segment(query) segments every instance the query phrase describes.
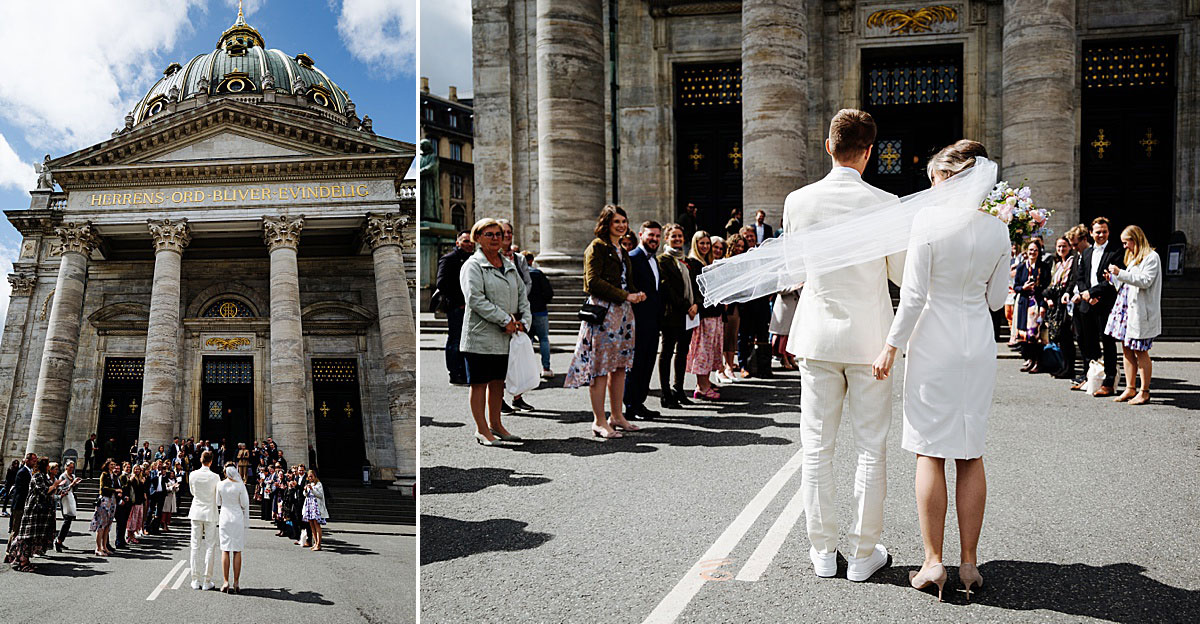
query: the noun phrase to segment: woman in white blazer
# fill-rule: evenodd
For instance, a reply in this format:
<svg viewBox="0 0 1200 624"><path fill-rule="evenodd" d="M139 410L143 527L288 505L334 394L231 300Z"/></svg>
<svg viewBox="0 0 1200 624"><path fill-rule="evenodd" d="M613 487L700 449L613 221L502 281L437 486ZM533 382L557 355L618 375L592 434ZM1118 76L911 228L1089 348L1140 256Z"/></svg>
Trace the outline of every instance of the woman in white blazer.
<svg viewBox="0 0 1200 624"><path fill-rule="evenodd" d="M1142 229L1134 224L1123 229L1121 240L1125 249L1125 269L1110 264L1107 272L1120 288L1104 332L1123 344L1126 390L1113 401L1138 405L1148 403L1152 368L1149 352L1153 339L1161 333L1161 300L1162 278L1159 255L1151 247ZM1135 381L1140 377L1140 385L1135 392Z"/></svg>

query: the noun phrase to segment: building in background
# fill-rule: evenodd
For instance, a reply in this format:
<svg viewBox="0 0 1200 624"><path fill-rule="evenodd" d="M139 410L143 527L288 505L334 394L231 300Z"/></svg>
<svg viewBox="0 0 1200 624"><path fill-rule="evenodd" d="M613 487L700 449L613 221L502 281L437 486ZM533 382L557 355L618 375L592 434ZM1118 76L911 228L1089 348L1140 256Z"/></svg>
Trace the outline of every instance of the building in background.
<svg viewBox="0 0 1200 624"><path fill-rule="evenodd" d="M438 258L453 246L458 232L468 229L475 220L473 146L474 119L472 99L458 99L456 86L450 86L448 96L443 98L430 92L427 78L421 78L420 133L423 147L433 150L429 158L423 158L421 170L422 192L420 222L421 302L424 310L432 292Z"/></svg>

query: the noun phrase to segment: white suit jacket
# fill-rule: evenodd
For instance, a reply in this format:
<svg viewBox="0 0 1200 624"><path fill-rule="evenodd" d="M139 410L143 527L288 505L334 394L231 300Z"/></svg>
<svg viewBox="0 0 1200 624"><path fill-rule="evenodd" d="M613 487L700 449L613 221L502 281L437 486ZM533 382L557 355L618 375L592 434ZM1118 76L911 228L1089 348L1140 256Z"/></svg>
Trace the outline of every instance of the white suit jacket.
<svg viewBox="0 0 1200 624"><path fill-rule="evenodd" d="M1128 294L1127 337L1134 339L1151 339L1161 335L1161 302L1162 276L1160 268L1160 257L1155 251L1151 251L1140 263L1120 271L1115 279L1130 286Z"/></svg>
<svg viewBox="0 0 1200 624"><path fill-rule="evenodd" d="M882 350L893 318L893 308L887 285L889 279L899 286L903 277L905 251L887 257L809 278L801 292L787 342L788 351L801 358L852 364L871 364ZM785 199L783 229L786 233L799 232L819 222L824 223L860 209L898 198L894 195L867 184L855 169L835 166L825 178L793 192Z"/></svg>
<svg viewBox="0 0 1200 624"><path fill-rule="evenodd" d="M208 468L203 466L189 474L188 482L193 498L188 516L189 520L198 520L206 522L218 522L219 516L217 501L218 489L220 482L219 476Z"/></svg>

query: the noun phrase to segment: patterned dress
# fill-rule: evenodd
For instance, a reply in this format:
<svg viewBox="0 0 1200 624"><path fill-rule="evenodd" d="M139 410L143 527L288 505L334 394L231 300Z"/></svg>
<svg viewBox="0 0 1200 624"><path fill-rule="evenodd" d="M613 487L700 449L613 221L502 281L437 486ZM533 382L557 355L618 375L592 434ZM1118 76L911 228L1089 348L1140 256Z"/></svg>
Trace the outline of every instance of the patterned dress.
<svg viewBox="0 0 1200 624"><path fill-rule="evenodd" d="M51 480L45 473L36 473L31 479L29 492L19 526L16 529L15 535L8 546L5 562L20 563L49 550L55 535L55 505L50 492Z"/></svg>
<svg viewBox="0 0 1200 624"><path fill-rule="evenodd" d="M723 320L720 316L700 318L700 325L693 330L686 363L686 373L704 376L723 368L723 354L722 350L724 338Z"/></svg>
<svg viewBox="0 0 1200 624"><path fill-rule="evenodd" d="M610 307L603 321L594 326L582 320L574 356L567 373L564 387L573 388L591 385L593 379L617 370L630 371L634 355L634 317L631 304L627 302L618 305L589 297L588 303L606 305Z"/></svg>
<svg viewBox="0 0 1200 624"><path fill-rule="evenodd" d="M318 501L311 488L307 491L302 513L302 520L307 521L317 520L320 525L326 525L326 519L321 516Z"/></svg>
<svg viewBox="0 0 1200 624"><path fill-rule="evenodd" d="M1131 287L1127 284L1121 283L1116 300L1108 318L1104 332L1107 335L1112 337L1130 349L1136 351L1150 351L1154 339L1135 339L1126 337L1129 303L1129 291Z"/></svg>

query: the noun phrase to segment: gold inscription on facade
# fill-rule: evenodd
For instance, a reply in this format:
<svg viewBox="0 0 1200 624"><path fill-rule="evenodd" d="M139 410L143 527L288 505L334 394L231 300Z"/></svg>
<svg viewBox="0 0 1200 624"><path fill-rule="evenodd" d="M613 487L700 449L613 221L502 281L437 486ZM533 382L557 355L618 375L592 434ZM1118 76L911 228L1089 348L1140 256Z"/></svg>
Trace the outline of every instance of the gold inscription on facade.
<svg viewBox="0 0 1200 624"><path fill-rule="evenodd" d="M331 185L313 185L204 190L200 189L173 191L94 193L90 195L89 206L122 206L209 203L229 203L275 201L294 201L328 199L347 199L370 196L369 190L366 184L351 185L347 184Z"/></svg>

